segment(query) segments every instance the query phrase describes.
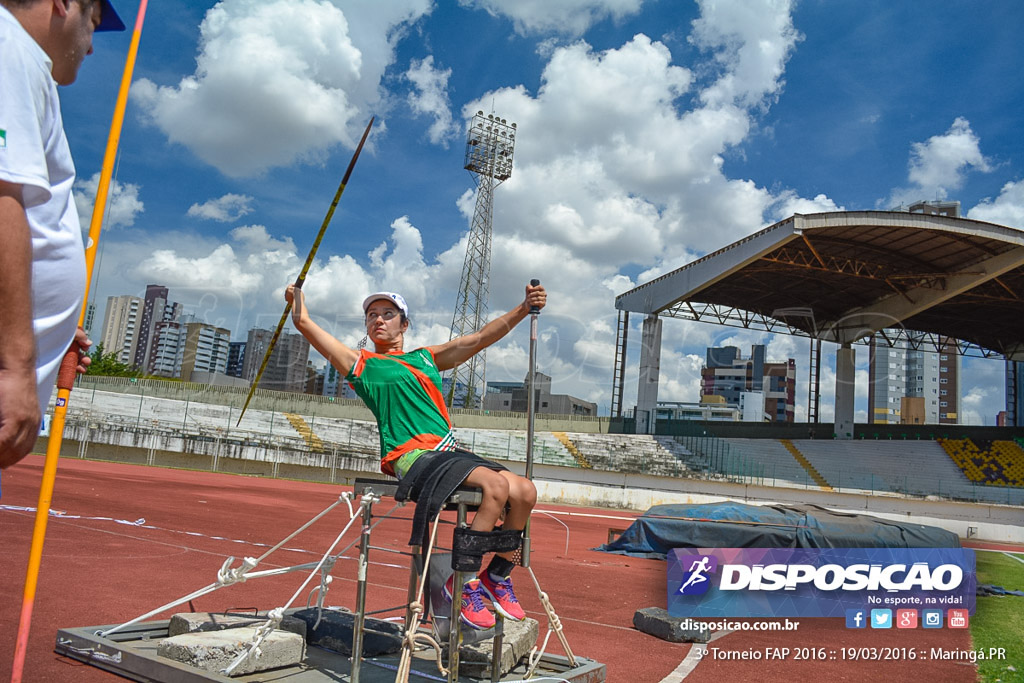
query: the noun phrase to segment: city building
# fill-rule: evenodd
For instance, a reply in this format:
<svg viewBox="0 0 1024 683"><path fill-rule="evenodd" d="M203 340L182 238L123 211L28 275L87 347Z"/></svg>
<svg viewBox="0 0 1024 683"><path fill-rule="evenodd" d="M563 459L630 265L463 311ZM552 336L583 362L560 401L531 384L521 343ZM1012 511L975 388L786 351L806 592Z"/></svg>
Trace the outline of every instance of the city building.
<svg viewBox="0 0 1024 683"><path fill-rule="evenodd" d="M105 353L115 353L117 361L129 365L134 361L138 340L139 324L144 304L143 299L129 295L108 297L100 343L103 347Z"/></svg>
<svg viewBox="0 0 1024 683"><path fill-rule="evenodd" d="M168 290L165 286L151 284L147 286L142 310L138 326L138 339L133 360L132 366L145 372L149 371L150 357L154 335L154 323L165 320L164 309L167 302Z"/></svg>
<svg viewBox="0 0 1024 683"><path fill-rule="evenodd" d="M145 299L130 295L108 297L100 343L106 352L116 352L118 361L126 364L147 374L153 374L153 366L157 325L162 322L179 320L182 310L181 305L167 300L167 288L157 285L148 285Z"/></svg>
<svg viewBox="0 0 1024 683"><path fill-rule="evenodd" d="M351 399L358 398L355 392L339 371L332 365L328 363L320 372L323 377L321 395L330 397Z"/></svg>
<svg viewBox="0 0 1024 683"><path fill-rule="evenodd" d="M259 388L300 393L305 393L307 377L306 371L310 347L309 343L301 334L282 333L279 337L260 380ZM273 334L272 330L253 328L248 333L242 374L242 378L251 383L255 380Z"/></svg>
<svg viewBox="0 0 1024 683"><path fill-rule="evenodd" d="M909 346L904 338L891 345L888 340L897 337L883 330L872 337L869 346L869 420L877 424L957 424L959 414L961 357L953 340L942 339L942 352L937 353Z"/></svg>
<svg viewBox="0 0 1024 683"><path fill-rule="evenodd" d="M173 320L160 321L154 326L153 347L150 357L150 374L161 377L180 378L186 381L208 381L209 377L226 374L230 337L230 330L187 319L183 321ZM195 379L201 375L203 379Z"/></svg>
<svg viewBox="0 0 1024 683"><path fill-rule="evenodd" d="M95 322L96 308L96 304L91 302L87 304L86 313L84 320L83 330L85 331L87 336L91 338Z"/></svg>
<svg viewBox="0 0 1024 683"><path fill-rule="evenodd" d="M243 374L243 369L245 357L246 341L237 341L235 342L230 342L226 374L233 377L241 378Z"/></svg>
<svg viewBox="0 0 1024 683"><path fill-rule="evenodd" d="M783 362L770 362L765 359L765 345L752 345L750 358L743 358L736 347L709 347L706 351L706 364L702 369L701 396L722 396L725 404L740 407L742 402L741 414L752 417L756 412L747 403L754 397L743 398L743 394L753 392L763 395L762 416L757 421L793 422L795 415L796 363L793 358Z"/></svg>
<svg viewBox="0 0 1024 683"><path fill-rule="evenodd" d="M1005 395L1006 407L1003 418L1005 426L1012 426L1019 427L1024 426L1024 361L1006 361L1006 376Z"/></svg>
<svg viewBox="0 0 1024 683"><path fill-rule="evenodd" d="M597 416L597 404L568 395L551 393L551 377L537 371L534 376L535 410L537 414L560 414ZM527 413L528 392L526 387L527 375L522 382L488 382L483 406L485 410L498 410Z"/></svg>
<svg viewBox="0 0 1024 683"><path fill-rule="evenodd" d="M149 373L159 377L176 378L181 376L181 371L185 349L184 341L186 333L185 324L179 321L159 321L154 327L154 340L150 357Z"/></svg>
<svg viewBox="0 0 1024 683"><path fill-rule="evenodd" d="M189 381L193 380L193 373L203 373L226 374L231 332L229 330L198 322L186 322L185 327L185 335L180 377Z"/></svg>

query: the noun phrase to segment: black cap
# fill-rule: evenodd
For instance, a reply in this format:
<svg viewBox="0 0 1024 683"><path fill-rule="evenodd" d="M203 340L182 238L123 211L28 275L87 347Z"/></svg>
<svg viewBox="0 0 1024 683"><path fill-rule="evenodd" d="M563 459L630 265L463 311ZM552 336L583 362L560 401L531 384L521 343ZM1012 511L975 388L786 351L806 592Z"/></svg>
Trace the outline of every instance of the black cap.
<svg viewBox="0 0 1024 683"><path fill-rule="evenodd" d="M95 30L96 32L105 31L123 31L127 28L120 18L109 0L99 0L101 7L101 21Z"/></svg>

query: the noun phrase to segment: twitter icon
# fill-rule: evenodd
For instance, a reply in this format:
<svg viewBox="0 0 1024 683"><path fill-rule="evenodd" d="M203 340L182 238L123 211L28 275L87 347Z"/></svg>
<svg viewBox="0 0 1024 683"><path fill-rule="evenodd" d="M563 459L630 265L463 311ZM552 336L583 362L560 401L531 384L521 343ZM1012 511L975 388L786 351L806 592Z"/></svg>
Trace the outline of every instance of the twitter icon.
<svg viewBox="0 0 1024 683"><path fill-rule="evenodd" d="M871 624L872 628L881 629L888 629L892 628L892 611L889 609L871 609Z"/></svg>

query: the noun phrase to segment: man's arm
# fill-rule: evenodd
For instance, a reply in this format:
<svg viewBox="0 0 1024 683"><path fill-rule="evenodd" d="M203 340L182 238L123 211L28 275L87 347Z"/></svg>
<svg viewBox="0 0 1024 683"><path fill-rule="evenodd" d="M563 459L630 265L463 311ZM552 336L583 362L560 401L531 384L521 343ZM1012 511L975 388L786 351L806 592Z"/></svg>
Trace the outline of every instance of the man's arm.
<svg viewBox="0 0 1024 683"><path fill-rule="evenodd" d="M527 285L526 296L520 305L496 319L489 322L478 331L430 348L438 369L442 371L453 368L504 337L529 314L531 307L543 308L546 303L546 293L543 286Z"/></svg>
<svg viewBox="0 0 1024 683"><path fill-rule="evenodd" d="M32 255L30 231L22 199L22 186L0 181L0 236L4 245L0 252L0 358L0 468L6 468L21 460L33 447L38 436L41 418L37 396L35 364L35 342L32 323L31 274Z"/></svg>

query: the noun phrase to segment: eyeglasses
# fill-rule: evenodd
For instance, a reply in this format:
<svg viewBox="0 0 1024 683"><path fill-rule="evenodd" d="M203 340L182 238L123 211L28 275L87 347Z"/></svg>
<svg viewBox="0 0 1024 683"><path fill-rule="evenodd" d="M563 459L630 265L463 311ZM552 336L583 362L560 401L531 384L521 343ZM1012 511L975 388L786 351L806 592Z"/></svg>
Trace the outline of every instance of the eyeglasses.
<svg viewBox="0 0 1024 683"><path fill-rule="evenodd" d="M379 317L386 321L389 321L399 315L399 311L392 309L388 309L380 313L371 311L366 314L366 322L368 323L372 322Z"/></svg>

